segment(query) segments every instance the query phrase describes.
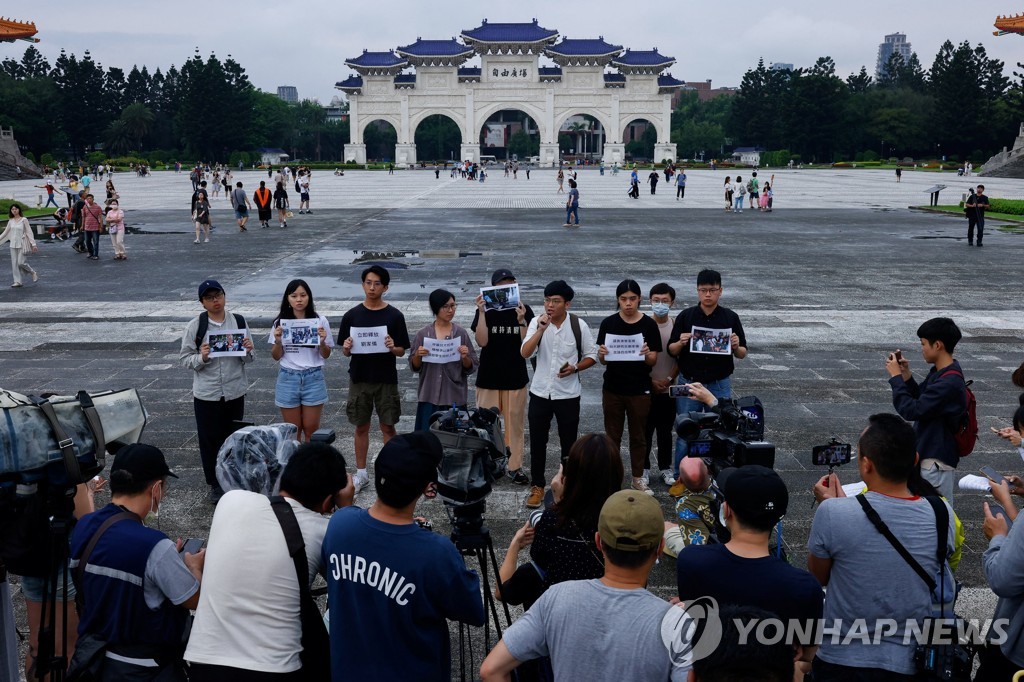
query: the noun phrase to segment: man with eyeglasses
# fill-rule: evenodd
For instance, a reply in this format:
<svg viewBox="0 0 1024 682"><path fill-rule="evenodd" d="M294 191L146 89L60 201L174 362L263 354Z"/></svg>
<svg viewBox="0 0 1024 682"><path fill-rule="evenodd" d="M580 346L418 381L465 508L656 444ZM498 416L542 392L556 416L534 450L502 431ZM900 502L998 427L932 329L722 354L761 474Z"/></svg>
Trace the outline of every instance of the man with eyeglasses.
<svg viewBox="0 0 1024 682"><path fill-rule="evenodd" d="M343 339L342 354L351 359L348 372L350 377L349 394L346 411L349 422L355 427L354 444L357 471L354 480L355 492L359 492L370 483L366 466L369 444L369 434L372 415L376 410L384 444L396 435L395 427L401 415L401 400L398 389L397 358L402 357L411 345L404 316L400 311L382 299L390 284L389 271L377 264L364 269L361 275L365 300L347 311L342 318L338 338Z"/></svg>
<svg viewBox="0 0 1024 682"><path fill-rule="evenodd" d="M531 321L521 347L522 358L536 357L537 361L529 392L528 420L530 429L531 473L531 490L525 505L529 508L539 508L544 497L546 452L552 418L556 420L561 450L561 460L565 461L573 444L578 439L581 387L578 373L596 364L598 352L591 331L585 322L568 312L575 292L563 279L548 283L544 291L544 313Z"/></svg>
<svg viewBox="0 0 1024 682"><path fill-rule="evenodd" d="M245 320L240 314L227 314L225 291L217 280L207 279L198 286L198 297L205 311L189 322L182 338L179 361L182 366L193 371L193 393L199 450L206 482L211 488L210 502L216 504L224 493L216 478L215 469L217 453L228 436L236 430L235 422L243 419L245 396L248 385L246 365L254 360L252 339L247 332ZM211 355L210 334L225 335L244 335L243 348L246 354L239 356Z"/></svg>
<svg viewBox="0 0 1024 682"><path fill-rule="evenodd" d="M668 345L668 352L676 358L679 369L677 384L701 383L718 401L731 398L731 376L734 370L734 358L743 359L747 354L745 334L738 315L733 310L717 305L723 291L721 276L716 270L704 269L697 275L697 289L699 304L684 310L677 316L670 338L676 340ZM727 353L698 351L690 347L695 328L719 332L730 329L730 345ZM677 398L677 413L708 410L708 406L689 397ZM678 470L679 461L687 454L688 448L686 440L678 439L677 443L674 470Z"/></svg>

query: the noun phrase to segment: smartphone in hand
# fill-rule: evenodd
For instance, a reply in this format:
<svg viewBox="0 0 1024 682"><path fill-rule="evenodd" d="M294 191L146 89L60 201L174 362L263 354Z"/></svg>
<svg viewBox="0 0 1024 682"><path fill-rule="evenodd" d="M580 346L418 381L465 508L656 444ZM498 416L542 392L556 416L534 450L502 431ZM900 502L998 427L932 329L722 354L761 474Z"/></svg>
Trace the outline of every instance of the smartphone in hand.
<svg viewBox="0 0 1024 682"><path fill-rule="evenodd" d="M183 555L187 553L194 555L201 549L205 541L200 538L189 538L185 540L179 553Z"/></svg>
<svg viewBox="0 0 1024 682"><path fill-rule="evenodd" d="M989 466L982 466L980 470L989 480L998 485L1006 481L1006 479L993 468Z"/></svg>

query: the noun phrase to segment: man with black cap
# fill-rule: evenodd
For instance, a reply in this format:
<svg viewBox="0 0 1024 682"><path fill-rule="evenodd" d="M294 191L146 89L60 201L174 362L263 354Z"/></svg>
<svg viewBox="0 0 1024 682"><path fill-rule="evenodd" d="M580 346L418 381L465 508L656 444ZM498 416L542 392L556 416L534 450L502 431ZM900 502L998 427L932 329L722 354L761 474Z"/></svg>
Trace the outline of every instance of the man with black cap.
<svg viewBox="0 0 1024 682"><path fill-rule="evenodd" d="M178 478L169 468L162 452L154 446L139 443L126 446L115 455L109 478L111 504L80 519L71 537L71 563L76 586L83 602L80 618L78 655L89 650L82 642L87 636L107 643L100 680L183 680L180 669L183 636L189 609L197 608L206 550L180 555L181 541L173 543L164 533L147 525L154 523L166 494L168 477Z"/></svg>
<svg viewBox="0 0 1024 682"><path fill-rule="evenodd" d="M241 314L228 315L224 288L215 279L206 279L198 286L198 298L205 311L190 321L182 337L179 359L182 366L193 371L193 393L199 450L206 482L211 488L211 502L216 505L223 493L215 474L216 459L219 449L228 436L236 430L235 422L243 418L245 395L248 385L246 365L253 360L253 343ZM226 356L212 357L209 336L213 335L242 334L245 338L242 345L246 352L244 356Z"/></svg>
<svg viewBox="0 0 1024 682"><path fill-rule="evenodd" d="M561 450L561 461L566 460L572 446L578 438L581 386L578 373L596 364L598 351L587 322L568 312L575 294L573 288L563 280L556 280L546 286L544 292L545 313L531 320L520 351L523 358L536 358L535 370L531 384L528 417L531 434L530 442L531 458L531 489L525 505L530 508L540 507L544 495L546 452L552 418L556 419Z"/></svg>
<svg viewBox="0 0 1024 682"><path fill-rule="evenodd" d="M527 385L529 378L525 360L519 351L528 326L534 317L532 309L521 301L515 309L486 310L482 295L476 298L477 309L471 327L480 350L480 362L477 374L476 404L480 408L498 408L504 419L505 445L509 452L508 475L513 482L524 485L530 480L522 470L523 460ZM510 270L502 268L492 273L491 286L504 286L518 282Z"/></svg>
<svg viewBox="0 0 1024 682"><path fill-rule="evenodd" d="M639 491L623 490L610 495L601 509L595 541L603 556L605 572L601 579L562 582L550 587L530 609L506 630L502 639L485 659L480 672L482 680L503 680L524 661L550 656L555 680L687 680L688 666L673 656L663 639L662 628L670 609L676 608L644 589L663 544L661 508L657 500Z"/></svg>
<svg viewBox="0 0 1024 682"><path fill-rule="evenodd" d="M423 431L394 436L384 445L375 461L376 502L368 509L347 506L333 515L321 548L327 577L331 627L332 676L335 682L359 679L449 681L451 670L448 619L479 626L485 621L479 577L467 567L452 541L419 526L412 516L420 496L436 496L437 468L443 456L442 445L435 435Z"/></svg>
<svg viewBox="0 0 1024 682"><path fill-rule="evenodd" d="M680 601L688 602L702 596L714 597L719 603L758 607L770 612L787 624L787 630L808 635L799 644L802 649L800 658L808 665L814 656L814 626L822 616L824 596L820 584L808 571L799 569L770 553L769 540L773 529L786 514L789 498L788 491L780 475L772 469L756 465L724 469L717 475L717 484L724 498L719 509L719 522L729 531L730 539L724 544L690 545L680 550L677 559L677 581Z"/></svg>

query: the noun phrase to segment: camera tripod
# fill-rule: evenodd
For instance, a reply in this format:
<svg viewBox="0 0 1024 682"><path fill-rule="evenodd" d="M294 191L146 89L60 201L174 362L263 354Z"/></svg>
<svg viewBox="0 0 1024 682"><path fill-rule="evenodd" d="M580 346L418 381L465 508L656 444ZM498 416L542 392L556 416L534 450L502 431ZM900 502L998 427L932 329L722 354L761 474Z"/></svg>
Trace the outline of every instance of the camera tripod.
<svg viewBox="0 0 1024 682"><path fill-rule="evenodd" d="M485 504L481 501L478 506L473 505L448 511L452 524L451 541L465 558L475 557L479 569L485 610L484 635L484 657L491 648L490 632L492 623L496 634L496 641L502 637L502 628L489 571L493 571L494 582L500 581L498 564L490 532L483 524L482 514ZM467 624L459 622L459 659L460 679L465 682L469 669L469 679L475 679L472 643ZM506 627L512 623L511 616L507 603L502 602Z"/></svg>

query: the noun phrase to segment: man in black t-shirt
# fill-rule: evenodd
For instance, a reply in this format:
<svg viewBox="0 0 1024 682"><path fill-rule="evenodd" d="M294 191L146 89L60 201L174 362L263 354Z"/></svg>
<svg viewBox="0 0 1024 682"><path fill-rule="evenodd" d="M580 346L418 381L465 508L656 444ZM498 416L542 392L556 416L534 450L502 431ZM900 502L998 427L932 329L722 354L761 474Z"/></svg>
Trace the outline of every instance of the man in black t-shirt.
<svg viewBox="0 0 1024 682"><path fill-rule="evenodd" d="M984 193L985 188L984 185L978 185L975 191L970 195L965 203L965 212L968 218L968 241L969 245L974 245L974 227L977 226L977 247L983 247L984 215L985 210L990 208L989 199Z"/></svg>
<svg viewBox="0 0 1024 682"><path fill-rule="evenodd" d="M719 401L731 398L731 376L734 370L734 358L743 359L747 353L745 334L738 315L732 310L718 305L723 290L721 276L717 271L705 269L698 274L697 281L698 305L685 309L677 316L670 338L675 339L668 347L668 352L676 358L679 367L678 384L700 383L712 393ZM690 346L696 329L712 337L729 329L729 352L721 353L698 352ZM705 411L703 403L687 398L678 398L676 412ZM685 440L678 439L674 467L677 471L679 460L686 455L688 448Z"/></svg>
<svg viewBox="0 0 1024 682"><path fill-rule="evenodd" d="M784 621L786 632L802 633L795 644L800 644L798 663L808 667L815 654L815 623L819 623L823 613L823 590L815 577L770 554L769 541L772 530L786 513L789 498L787 489L778 472L755 464L742 467L725 469L715 478L724 498L719 516L730 533L730 541L724 544L690 545L680 550L677 559L677 582L680 600L688 602L698 597L711 596L721 605L734 604L762 608Z"/></svg>
<svg viewBox="0 0 1024 682"><path fill-rule="evenodd" d="M508 476L514 482L521 485L529 483L530 479L522 470L523 461L527 386L529 380L525 360L519 352L528 326L534 315L532 309L521 301L516 308L486 311L482 295L476 298L477 310L470 328L480 348L480 363L477 372L476 404L481 408L498 408L504 419L505 444L509 453ZM495 271L491 278L492 287L516 284L516 278L510 270L503 268ZM480 323L481 313L485 323Z"/></svg>
<svg viewBox="0 0 1024 682"><path fill-rule="evenodd" d="M646 424L651 404L651 367L656 363L658 354L662 349L661 335L656 322L639 311L642 290L636 280L626 279L617 286L618 312L604 319L600 325L597 340L599 361L606 366L603 383L602 398L605 431L616 447L620 447L625 424L628 419L632 489L653 495L644 476L644 465L647 459L646 438ZM640 344L639 353L631 360L617 358L619 344L625 344L628 337L630 348L635 348L637 339Z"/></svg>
<svg viewBox="0 0 1024 682"><path fill-rule="evenodd" d="M361 275L365 298L363 302L346 312L341 321L338 339L343 339L342 353L351 359L349 368L350 382L346 412L349 420L355 427L354 445L357 471L353 481L357 493L370 483L366 467L372 413L376 410L384 444L396 434L395 426L401 415L401 401L398 389L396 359L403 356L410 343L408 332L403 314L383 300L383 294L389 289L390 273L382 266L374 265L365 269Z"/></svg>

